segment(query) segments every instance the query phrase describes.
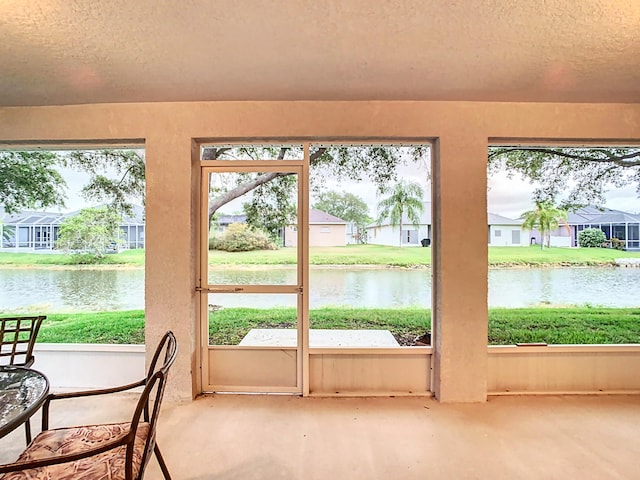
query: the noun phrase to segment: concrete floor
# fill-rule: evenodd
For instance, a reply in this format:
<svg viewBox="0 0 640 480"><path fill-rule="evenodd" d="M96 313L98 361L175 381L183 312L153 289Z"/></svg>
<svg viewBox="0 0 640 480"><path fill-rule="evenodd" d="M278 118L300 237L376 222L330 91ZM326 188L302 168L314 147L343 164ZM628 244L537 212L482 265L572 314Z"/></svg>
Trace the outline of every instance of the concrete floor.
<svg viewBox="0 0 640 480"><path fill-rule="evenodd" d="M493 397L485 404L442 404L427 398L304 398L289 396L257 396L218 395L200 398L187 404L164 404L158 435L158 440L174 480L306 479L523 479L640 479L640 396L583 396ZM135 400L130 394L97 403L88 399L69 401L66 407L51 412L54 423L70 424L119 420ZM0 440L0 463L12 460L24 446L24 433L21 429ZM145 479L161 479L156 462L152 458Z"/></svg>

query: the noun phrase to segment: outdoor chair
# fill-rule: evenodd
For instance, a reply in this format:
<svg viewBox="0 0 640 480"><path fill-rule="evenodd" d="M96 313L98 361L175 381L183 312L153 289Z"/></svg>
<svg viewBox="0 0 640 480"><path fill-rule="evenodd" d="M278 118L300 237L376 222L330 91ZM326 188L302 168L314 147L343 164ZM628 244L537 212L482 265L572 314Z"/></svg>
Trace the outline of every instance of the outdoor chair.
<svg viewBox="0 0 640 480"><path fill-rule="evenodd" d="M0 319L0 365L11 365L16 366L31 367L35 359L33 351L37 336L41 325L46 316L28 316L24 317L8 317ZM27 446L31 441L31 435L30 420L25 421L25 433Z"/></svg>
<svg viewBox="0 0 640 480"><path fill-rule="evenodd" d="M30 367L34 362L33 350L40 327L46 316L27 316L25 317L14 317L0 318L0 364Z"/></svg>
<svg viewBox="0 0 640 480"><path fill-rule="evenodd" d="M177 355L177 344L174 334L170 331L165 334L157 347L145 378L137 382L117 387L91 391L49 394L43 406L42 419L42 431L19 457L15 463L0 465L0 480L30 479L57 480L83 479L90 480L139 480L143 478L144 472L151 455L155 454L165 479L171 478L156 441L156 428L168 372ZM122 423L91 425L64 428L48 429L50 402L56 400L108 394L125 391L144 386L130 421Z"/></svg>

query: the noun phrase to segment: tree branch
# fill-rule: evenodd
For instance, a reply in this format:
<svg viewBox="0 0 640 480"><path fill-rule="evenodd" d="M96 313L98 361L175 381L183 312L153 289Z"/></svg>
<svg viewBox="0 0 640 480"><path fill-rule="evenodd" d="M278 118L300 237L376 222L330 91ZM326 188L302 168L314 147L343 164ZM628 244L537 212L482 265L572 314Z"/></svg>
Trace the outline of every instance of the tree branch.
<svg viewBox="0 0 640 480"><path fill-rule="evenodd" d="M611 150L603 149L589 149L584 151L588 153L584 155L573 153L564 149L540 148L502 147L503 148L490 149L488 156L489 160L513 152L529 152L543 154L576 160L598 163L611 163L623 167L627 167L640 166L640 150L633 149L626 154L616 155ZM598 153L601 154L606 158L599 158L588 154Z"/></svg>
<svg viewBox="0 0 640 480"><path fill-rule="evenodd" d="M263 174L251 181L234 188L216 198L210 203L209 210L209 217L211 218L214 213L221 207L226 204L263 184L270 182L276 178L291 175L291 173L281 172L268 172L270 173Z"/></svg>
<svg viewBox="0 0 640 480"><path fill-rule="evenodd" d="M210 204L209 209L209 218L211 219L214 213L220 208L226 204L261 185L268 183L276 178L291 175L291 173L281 172L273 172L264 174L249 182L238 186L214 199ZM310 164L315 163L326 151L326 147L321 147L310 155ZM277 159L282 161L286 153L290 147L281 147ZM214 154L215 158L219 158L220 154ZM230 150L228 149L217 149L220 150Z"/></svg>

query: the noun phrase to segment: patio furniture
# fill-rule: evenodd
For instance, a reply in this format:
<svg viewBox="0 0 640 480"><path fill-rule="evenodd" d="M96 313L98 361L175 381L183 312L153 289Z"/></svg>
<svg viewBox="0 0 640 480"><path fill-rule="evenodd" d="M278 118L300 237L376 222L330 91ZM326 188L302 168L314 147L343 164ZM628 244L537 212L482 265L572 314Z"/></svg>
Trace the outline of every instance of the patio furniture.
<svg viewBox="0 0 640 480"><path fill-rule="evenodd" d="M46 316L24 316L20 317L6 317L0 319L0 365L8 365L30 367L34 362L33 350L40 327ZM29 415L24 423L25 427L25 435L27 445L31 442L30 416Z"/></svg>
<svg viewBox="0 0 640 480"><path fill-rule="evenodd" d="M38 332L42 323L46 316L27 316L23 317L14 317L0 318L0 364L30 367L34 361L33 350Z"/></svg>
<svg viewBox="0 0 640 480"><path fill-rule="evenodd" d="M27 425L30 417L38 410L45 400L49 389L49 380L41 373L29 368L15 366L4 365L0 367L0 439L23 424ZM26 433L30 435L30 429Z"/></svg>
<svg viewBox="0 0 640 480"><path fill-rule="evenodd" d="M163 337L157 347L145 378L130 384L106 389L48 395L43 406L42 431L19 457L15 463L0 465L0 480L33 479L57 479L134 480L142 479L151 454L155 454L165 479L171 478L156 441L156 428L168 372L177 355L177 342L173 333L169 331ZM54 400L109 394L126 391L138 387L144 387L129 422L48 429L50 403Z"/></svg>

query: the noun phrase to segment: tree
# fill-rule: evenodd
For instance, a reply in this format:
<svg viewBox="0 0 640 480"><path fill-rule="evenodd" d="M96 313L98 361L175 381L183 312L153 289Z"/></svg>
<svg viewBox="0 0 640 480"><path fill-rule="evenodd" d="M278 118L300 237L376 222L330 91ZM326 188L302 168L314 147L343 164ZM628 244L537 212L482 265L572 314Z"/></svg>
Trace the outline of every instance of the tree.
<svg viewBox="0 0 640 480"><path fill-rule="evenodd" d="M90 182L82 188L83 196L89 200L108 203L112 209L129 214L133 213L131 201L134 200L144 204L145 194L145 161L143 152L134 150L104 149L102 150L86 150L66 152L60 155L59 160L60 164L88 173L90 177Z"/></svg>
<svg viewBox="0 0 640 480"><path fill-rule="evenodd" d="M57 247L70 253L81 254L87 254L95 260L100 260L110 250L118 247L122 244L120 225L122 221L121 215L112 209L105 207L99 208L89 208L81 210L78 214L67 218L60 225Z"/></svg>
<svg viewBox="0 0 640 480"><path fill-rule="evenodd" d="M83 195L90 200L108 202L113 209L132 214L131 200L144 202L145 186L145 168L144 157L139 151L127 150L104 150L62 151L10 151L0 152L0 204L9 214L24 209L43 209L49 207L63 207L66 198L64 191L68 186L58 171L58 167L70 167L90 174L90 181L82 190ZM108 176L107 172L114 176Z"/></svg>
<svg viewBox="0 0 640 480"><path fill-rule="evenodd" d="M3 222L0 221L0 230L2 233L0 240L0 242L10 242L15 239L15 227L13 226L5 226Z"/></svg>
<svg viewBox="0 0 640 480"><path fill-rule="evenodd" d="M15 213L23 209L41 209L64 204L65 196L62 190L66 187L66 183L55 167L57 162L57 155L51 152L39 151L1 151L0 156L0 204L7 213Z"/></svg>
<svg viewBox="0 0 640 480"><path fill-rule="evenodd" d="M535 201L535 209L524 212L521 216L524 220L522 228L529 230L538 229L543 239L541 242L541 249L544 249L544 239L546 239L548 248L550 248L550 232L558 227L561 220L563 220L568 228L566 223L568 214L566 210L555 207L550 201Z"/></svg>
<svg viewBox="0 0 640 480"><path fill-rule="evenodd" d="M247 216L246 222L253 228L267 232L272 241L277 243L281 238L281 229L286 225L293 223L297 213L296 209L293 203L292 192L296 182L294 178L290 176L281 176L274 179L267 183L256 186L253 192L252 201L246 202L243 206L244 211Z"/></svg>
<svg viewBox="0 0 640 480"><path fill-rule="evenodd" d="M52 164L74 168L89 173L92 179L82 190L87 199L108 203L114 210L131 213L131 198L139 198L144 204L145 182L144 156L137 151L125 150L90 150L69 152L48 152ZM425 161L429 146L412 146L409 158L402 153L402 147L396 146L372 145L368 146L314 146L310 153L310 170L315 187L319 192L323 187L327 177L348 179L357 181L366 178L380 186L388 184L397 178L397 167L410 161ZM294 182L290 180L278 180L293 175L285 172L269 172L250 174L237 174L234 184L219 188L210 187L209 220L221 207L249 192L255 192L244 208L249 222L274 234L281 227L292 222L295 216L294 199L292 195ZM234 147L207 147L203 149L203 160L231 159L241 156L257 159L264 158L265 152L272 159L298 158L302 157L302 148L290 146L238 146ZM27 196L33 192L37 185L47 185L51 187L43 198L48 199L47 206L63 205L60 191L66 184L50 180L24 186L20 181L13 181L24 188ZM3 204L12 205L6 198L0 197ZM7 176L16 179L15 173ZM16 209L23 208L21 203ZM107 171L113 173L109 177Z"/></svg>
<svg viewBox="0 0 640 480"><path fill-rule="evenodd" d="M351 193L341 193L334 191L327 191L317 195L317 201L313 204L313 208L328 213L348 222L355 224L358 229L359 235L366 225L374 220L369 215L369 207L361 198Z"/></svg>
<svg viewBox="0 0 640 480"><path fill-rule="evenodd" d="M428 152L428 146L413 146L408 157L403 154L402 146L372 145L370 146L337 146L333 147L321 146L313 147L310 153L310 173L314 187L318 191L323 188L327 178L344 178L356 181L368 179L375 183L380 191L385 186L397 179L397 167L410 161L422 161ZM238 174L233 185L228 185L224 188L212 185L210 176L209 190L212 194L209 203L209 225L214 214L223 206L249 192L253 192L251 199L243 206L249 217L247 221L272 233L277 222L280 228L293 221L295 210L292 205L295 182L278 180L294 174L285 172L266 172L268 173ZM203 160L236 159L240 157L253 159L268 158L281 160L288 157L300 158L303 152L299 147L287 146L250 146L248 147L208 147L203 150ZM260 224L259 215L265 216L268 211L281 213L288 216L270 224Z"/></svg>
<svg viewBox="0 0 640 480"><path fill-rule="evenodd" d="M132 199L144 201L145 183L145 165L143 153L131 150L108 150L104 149L72 152L0 152L0 204L10 213L26 208L42 208L65 205L62 191L67 185L54 168L59 164L90 173L91 179L82 191L88 199L109 203L116 210L129 213ZM535 200L555 200L563 193L568 193L568 197L562 200L561 207L603 203L606 189L636 183L640 195L640 148L579 148L523 147L490 147L488 157L490 174L503 169L512 175L519 174L540 185L535 192ZM320 191L323 186L323 180L328 176L358 180L366 176L380 187L395 181L397 166L408 160L400 154L399 146L359 146L313 147L310 156L311 173L315 184ZM243 194L286 174L271 172L249 178L215 194L210 203L210 217L222 206ZM241 152L257 158L268 149L277 154L272 158L284 158L285 154L301 150L287 146L279 147L207 147L203 149L203 160L231 158ZM424 161L429 146L416 146L411 149L412 161ZM107 176L106 170L115 171L115 178ZM568 185L576 185L570 190L566 190Z"/></svg>
<svg viewBox="0 0 640 480"><path fill-rule="evenodd" d="M640 148L562 148L540 147L508 147L490 147L488 157L488 170L490 174L505 169L510 176L519 174L537 186L534 192L534 199L538 201L549 201L555 204L559 201L562 208L576 208L587 205L604 203L607 189L611 187L620 187L635 183L640 196Z"/></svg>
<svg viewBox="0 0 640 480"><path fill-rule="evenodd" d="M406 182L401 180L393 185L382 189L382 193L389 195L378 203L378 222L382 223L385 219L389 218L391 225L399 225L400 235L400 247L402 247L402 235L403 217L405 213L410 222L417 228L420 222L420 215L424 210L423 202L424 192L422 188L419 184L411 182Z"/></svg>

